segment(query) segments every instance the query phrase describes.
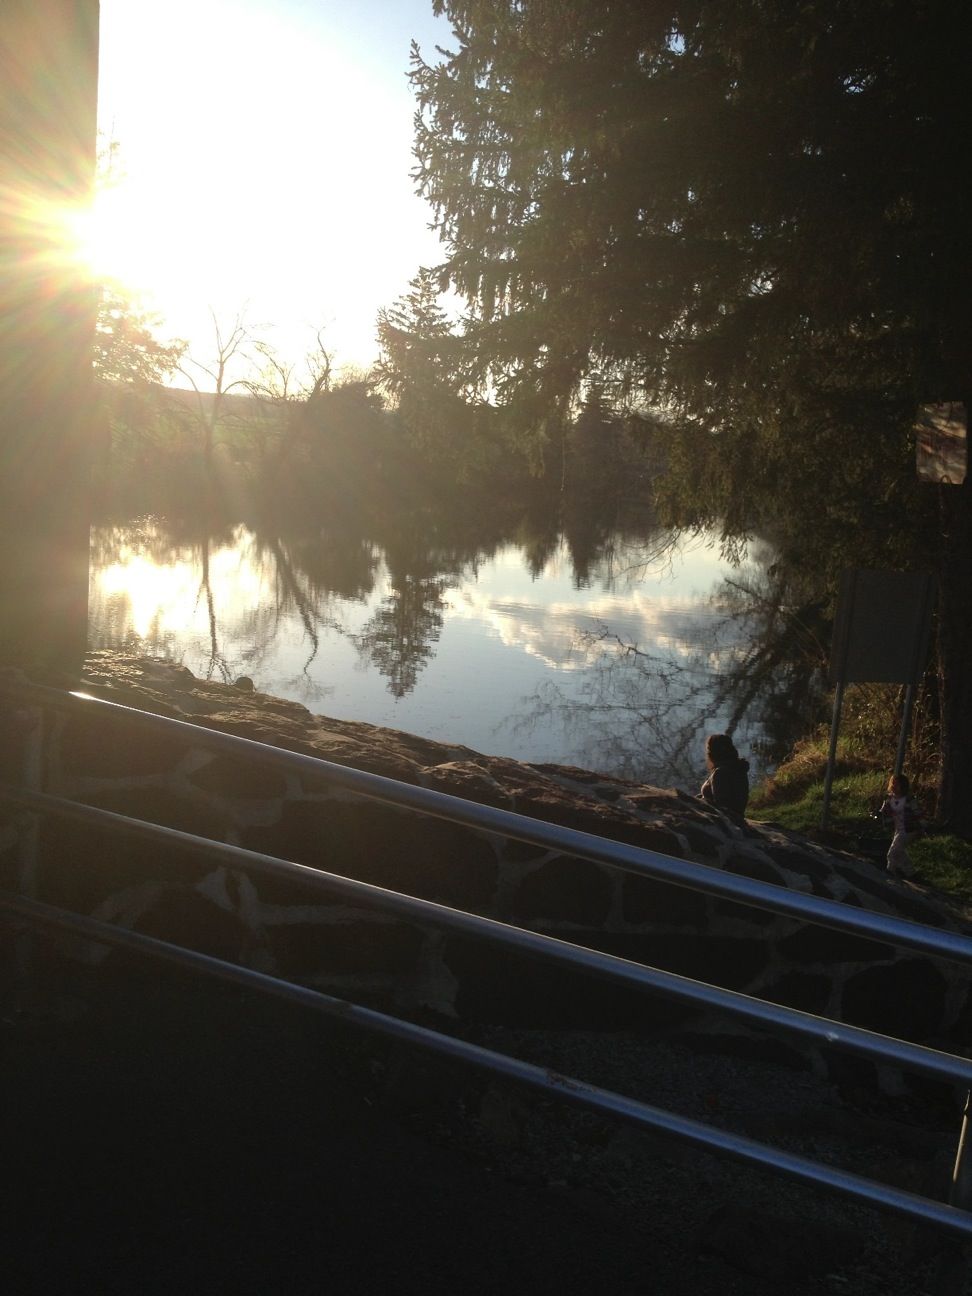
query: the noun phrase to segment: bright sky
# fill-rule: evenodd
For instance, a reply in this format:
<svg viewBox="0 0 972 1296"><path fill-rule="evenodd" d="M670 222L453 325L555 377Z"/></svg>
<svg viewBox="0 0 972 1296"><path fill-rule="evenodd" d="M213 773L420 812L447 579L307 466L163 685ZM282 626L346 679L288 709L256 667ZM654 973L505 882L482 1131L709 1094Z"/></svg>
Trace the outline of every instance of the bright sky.
<svg viewBox="0 0 972 1296"><path fill-rule="evenodd" d="M427 60L435 59L434 45L451 45L448 23L433 18L428 0L101 0L100 130L118 143L124 179L101 200L96 224L102 267L142 293L144 304L164 316L163 337L186 337L202 359L212 344L211 308L228 323L244 308L249 324L273 326L266 334L284 357L296 361L308 351L320 327L337 364L368 364L376 358L375 313L402 294L419 267L442 257L426 206L414 194L410 173L414 101L406 77L411 37L417 39Z"/></svg>

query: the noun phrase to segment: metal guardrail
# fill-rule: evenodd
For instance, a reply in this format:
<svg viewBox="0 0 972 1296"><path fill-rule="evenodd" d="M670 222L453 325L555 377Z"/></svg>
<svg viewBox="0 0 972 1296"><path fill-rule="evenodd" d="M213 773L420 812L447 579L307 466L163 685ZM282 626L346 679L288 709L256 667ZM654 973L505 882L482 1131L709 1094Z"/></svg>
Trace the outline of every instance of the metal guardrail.
<svg viewBox="0 0 972 1296"><path fill-rule="evenodd" d="M614 983L740 1017L758 1028L794 1035L813 1045L852 1053L972 1088L972 1061L716 986L515 926L312 867L48 795L0 788L0 800L30 809L156 841L209 858L224 865L299 881L306 888L393 913L400 917L480 939L581 970Z"/></svg>
<svg viewBox="0 0 972 1296"><path fill-rule="evenodd" d="M29 686L14 693L35 703L69 709L93 707L117 720L184 737L191 743L265 765L313 775L346 790L507 837L525 841L757 907L965 963L972 962L972 938L844 906L641 849L314 758L82 695ZM346 1001L14 894L0 892L0 910L16 922L68 930L89 940L120 946L308 1006L333 1017L559 1095L566 1101L608 1114L816 1186L827 1188L972 1240L972 1214L653 1107ZM726 1012L763 1027L972 1087L972 1061L791 1009L345 877L28 790L0 787L0 799L32 812L61 815L204 854L228 864L298 879L304 884L422 922L505 945L633 987ZM12 691L0 679L0 693Z"/></svg>
<svg viewBox="0 0 972 1296"><path fill-rule="evenodd" d="M934 929L912 921L880 915L674 857L642 847L637 847L339 764L213 730L203 726L129 708L79 692L67 693L32 685L21 694L41 704L69 710L87 706L123 722L136 722L148 732L181 736L195 745L287 772L308 775L350 792L476 829L575 856L810 923L885 942L963 964L972 965L972 939L956 933Z"/></svg>

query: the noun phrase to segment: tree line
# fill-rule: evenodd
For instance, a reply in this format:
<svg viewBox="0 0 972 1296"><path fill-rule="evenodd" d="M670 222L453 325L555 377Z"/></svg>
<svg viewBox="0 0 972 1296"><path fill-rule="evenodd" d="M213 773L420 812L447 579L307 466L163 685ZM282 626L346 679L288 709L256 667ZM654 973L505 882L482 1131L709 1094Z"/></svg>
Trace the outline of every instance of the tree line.
<svg viewBox="0 0 972 1296"><path fill-rule="evenodd" d="M355 530L390 516L431 518L459 498L499 511L555 503L565 515L615 516L631 507L645 508L647 480L658 470L657 458L637 427L614 414L596 389L544 444L517 435L495 406L457 391L436 347L454 337L435 299L428 272L422 270L403 299L379 319L382 357L373 370L337 370L321 336L299 365L285 359L240 316L226 322L214 318L209 354L197 360L184 342L160 340L157 322L114 290L103 295L100 309L95 360L100 409L92 463L99 512L161 511L171 513L203 511L239 518L303 511L310 521L321 512Z"/></svg>

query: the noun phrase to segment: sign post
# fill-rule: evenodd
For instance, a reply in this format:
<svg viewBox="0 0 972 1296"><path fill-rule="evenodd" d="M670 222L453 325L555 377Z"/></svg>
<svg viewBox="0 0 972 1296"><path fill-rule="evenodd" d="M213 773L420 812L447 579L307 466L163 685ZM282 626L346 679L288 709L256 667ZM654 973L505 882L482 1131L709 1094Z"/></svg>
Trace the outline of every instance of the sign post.
<svg viewBox="0 0 972 1296"><path fill-rule="evenodd" d="M906 685L905 706L893 773L901 774L915 691L926 659L935 582L932 573L879 570L849 570L842 576L831 654L830 679L836 690L824 789L822 827L828 823L839 724L845 686L849 683L896 683Z"/></svg>

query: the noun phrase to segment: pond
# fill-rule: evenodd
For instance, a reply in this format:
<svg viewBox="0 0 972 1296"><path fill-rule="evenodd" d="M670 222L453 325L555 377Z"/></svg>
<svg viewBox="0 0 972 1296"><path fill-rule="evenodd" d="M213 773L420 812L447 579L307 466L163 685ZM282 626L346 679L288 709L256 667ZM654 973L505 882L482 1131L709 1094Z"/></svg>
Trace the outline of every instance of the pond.
<svg viewBox="0 0 972 1296"><path fill-rule="evenodd" d="M527 761L569 764L696 791L704 775L703 736L727 727L736 715L735 741L758 775L769 765L756 699L740 708L737 671L752 645L754 619L725 593L757 578L725 562L714 535L686 539L648 530L608 532L583 549L557 532L538 538L515 531L481 545L415 538L397 542L321 534L281 537L238 524L214 534L192 534L155 516L92 530L89 635L91 648L124 648L182 663L199 677L230 682L248 675L258 690L301 702L315 713L376 724Z"/></svg>

